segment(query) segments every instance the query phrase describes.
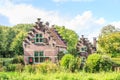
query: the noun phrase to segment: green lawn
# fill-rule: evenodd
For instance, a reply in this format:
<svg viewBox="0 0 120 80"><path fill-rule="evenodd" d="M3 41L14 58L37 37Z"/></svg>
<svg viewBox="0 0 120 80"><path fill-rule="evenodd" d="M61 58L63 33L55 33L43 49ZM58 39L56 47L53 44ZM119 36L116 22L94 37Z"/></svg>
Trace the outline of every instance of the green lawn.
<svg viewBox="0 0 120 80"><path fill-rule="evenodd" d="M63 72L49 73L45 74L37 73L33 73L21 72L23 73L15 72L0 72L0 80L120 80L120 73L114 72L110 72L104 73L106 72L96 73L87 73L81 72L73 73Z"/></svg>

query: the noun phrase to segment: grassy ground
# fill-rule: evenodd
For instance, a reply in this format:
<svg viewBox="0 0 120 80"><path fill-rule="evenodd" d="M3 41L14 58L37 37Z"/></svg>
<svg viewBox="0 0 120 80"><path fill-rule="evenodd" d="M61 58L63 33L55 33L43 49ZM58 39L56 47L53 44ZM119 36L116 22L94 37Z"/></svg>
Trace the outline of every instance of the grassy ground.
<svg viewBox="0 0 120 80"><path fill-rule="evenodd" d="M15 72L0 72L0 80L120 80L120 73L114 72L110 72L104 73L106 72L96 73L86 73L82 72L72 73L63 72L49 73L45 74L37 73L33 73L21 72L23 73Z"/></svg>

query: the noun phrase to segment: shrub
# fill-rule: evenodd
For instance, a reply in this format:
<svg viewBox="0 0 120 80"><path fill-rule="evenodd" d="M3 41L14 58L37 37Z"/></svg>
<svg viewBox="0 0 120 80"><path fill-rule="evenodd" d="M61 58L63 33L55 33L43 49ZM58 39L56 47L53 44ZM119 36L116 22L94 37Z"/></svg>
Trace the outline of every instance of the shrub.
<svg viewBox="0 0 120 80"><path fill-rule="evenodd" d="M35 65L36 67L36 71L39 72L43 73L56 72L58 69L57 65L51 62L46 62L39 64Z"/></svg>
<svg viewBox="0 0 120 80"><path fill-rule="evenodd" d="M100 68L99 66L101 57L101 55L95 53L90 55L89 55L86 62L85 70L89 72L98 72Z"/></svg>
<svg viewBox="0 0 120 80"><path fill-rule="evenodd" d="M57 56L58 60L59 60L63 59L61 58L66 54L62 51L58 53Z"/></svg>
<svg viewBox="0 0 120 80"><path fill-rule="evenodd" d="M24 61L23 56L15 56L12 61L12 63L17 64L19 63L24 64Z"/></svg>
<svg viewBox="0 0 120 80"><path fill-rule="evenodd" d="M95 54L90 54L92 55L88 56L88 58L86 62L85 70L89 72L93 72L106 71L110 71L112 68L112 60L110 59L111 58L105 55Z"/></svg>
<svg viewBox="0 0 120 80"><path fill-rule="evenodd" d="M67 54L64 56L63 57L61 60L61 65L66 69L67 69L72 72L75 72L75 70L80 69L81 59L80 58L76 58L72 55L71 54Z"/></svg>
<svg viewBox="0 0 120 80"><path fill-rule="evenodd" d="M11 64L12 64L12 59L7 59L9 60L4 60L3 62L3 66L7 66Z"/></svg>
<svg viewBox="0 0 120 80"><path fill-rule="evenodd" d="M1 74L0 76L0 80L8 80L10 78L6 75L8 74Z"/></svg>
<svg viewBox="0 0 120 80"><path fill-rule="evenodd" d="M4 67L5 71L15 71L16 67L16 65L14 64L10 64Z"/></svg>
<svg viewBox="0 0 120 80"><path fill-rule="evenodd" d="M22 72L24 69L24 65L20 64L16 64L15 63L16 67L15 71L20 72Z"/></svg>
<svg viewBox="0 0 120 80"><path fill-rule="evenodd" d="M111 58L105 55L102 55L101 59L100 60L100 67L102 71L110 71L112 68L112 60L110 59Z"/></svg>
<svg viewBox="0 0 120 80"><path fill-rule="evenodd" d="M0 61L0 69L3 65L3 61Z"/></svg>
<svg viewBox="0 0 120 80"><path fill-rule="evenodd" d="M74 59L74 56L70 54L67 54L63 56L60 62L60 63L63 67L67 69L68 67L69 69L69 65L70 61Z"/></svg>
<svg viewBox="0 0 120 80"><path fill-rule="evenodd" d="M36 68L35 65L26 65L24 69L25 72L34 73L36 72Z"/></svg>
<svg viewBox="0 0 120 80"><path fill-rule="evenodd" d="M76 59L72 59L69 63L69 69L71 72L75 72L75 69L77 69L77 60Z"/></svg>

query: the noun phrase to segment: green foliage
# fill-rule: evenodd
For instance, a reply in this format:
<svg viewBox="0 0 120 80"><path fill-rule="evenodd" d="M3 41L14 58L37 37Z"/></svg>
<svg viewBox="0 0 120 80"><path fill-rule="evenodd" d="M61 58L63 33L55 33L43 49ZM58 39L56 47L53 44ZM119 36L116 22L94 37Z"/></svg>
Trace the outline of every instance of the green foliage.
<svg viewBox="0 0 120 80"><path fill-rule="evenodd" d="M26 65L24 70L25 72L34 73L38 73L36 72L41 73L53 73L57 71L58 69L57 65L51 62L44 62L44 63L33 65Z"/></svg>
<svg viewBox="0 0 120 80"><path fill-rule="evenodd" d="M85 70L89 72L93 72L106 71L110 71L111 70L113 65L112 66L112 62L111 58L105 55L95 54L96 53L92 54L87 58L85 69Z"/></svg>
<svg viewBox="0 0 120 80"><path fill-rule="evenodd" d="M62 51L58 53L57 56L58 60L62 60L60 59L66 54L62 52L64 51Z"/></svg>
<svg viewBox="0 0 120 80"><path fill-rule="evenodd" d="M1 74L0 76L0 80L8 80L9 78L7 74Z"/></svg>
<svg viewBox="0 0 120 80"><path fill-rule="evenodd" d="M75 68L76 70L78 68L77 64L77 60L76 59L72 59L69 63L69 69L71 72L75 72Z"/></svg>
<svg viewBox="0 0 120 80"><path fill-rule="evenodd" d="M100 36L98 40L99 48L100 49L102 53L108 53L115 57L115 56L120 55L120 48L119 50L120 42L120 32L114 32L116 33L112 33L104 36Z"/></svg>
<svg viewBox="0 0 120 80"><path fill-rule="evenodd" d="M74 56L70 54L65 54L62 58L60 62L61 66L62 66L67 69L68 67L69 69L69 64L74 58Z"/></svg>
<svg viewBox="0 0 120 80"><path fill-rule="evenodd" d="M57 65L51 62L46 62L36 65L37 69L37 72L45 73L49 73L53 72L53 73L57 71L58 69Z"/></svg>
<svg viewBox="0 0 120 80"><path fill-rule="evenodd" d="M79 70L80 68L81 63L81 59L79 58L75 58L73 55L69 54L65 54L61 60L60 62L62 67L63 66L66 70L67 69L72 72L75 72L75 70Z"/></svg>
<svg viewBox="0 0 120 80"><path fill-rule="evenodd" d="M95 53L90 55L89 55L86 62L86 70L90 71L91 72L95 72L99 71L100 67L99 67L101 56L101 55Z"/></svg>
<svg viewBox="0 0 120 80"><path fill-rule="evenodd" d="M36 68L35 65L26 65L24 69L25 72L31 73L35 73L36 72Z"/></svg>
<svg viewBox="0 0 120 80"><path fill-rule="evenodd" d="M24 64L24 61L23 56L15 56L12 61L13 64L19 64L17 63L21 64Z"/></svg>
<svg viewBox="0 0 120 80"><path fill-rule="evenodd" d="M119 57L117 58L112 58L112 60L114 63L116 65L120 66L120 58Z"/></svg>
<svg viewBox="0 0 120 80"><path fill-rule="evenodd" d="M5 71L15 71L16 69L16 65L14 64L8 64L8 65L4 67Z"/></svg>
<svg viewBox="0 0 120 80"><path fill-rule="evenodd" d="M82 72L70 73L66 73L68 72L64 73L66 72L52 73L45 74L41 73L35 73L21 72L23 73L19 72L8 72L10 73L6 72L0 72L0 80L119 80L120 78L120 73L118 72L111 72L107 73L109 72L96 73L98 74L94 73L86 73Z"/></svg>
<svg viewBox="0 0 120 80"><path fill-rule="evenodd" d="M26 33L22 31L17 35L16 36L11 44L11 48L10 46L11 52L12 50L15 54L22 55L23 53L23 49L22 44L23 40L25 37Z"/></svg>
<svg viewBox="0 0 120 80"><path fill-rule="evenodd" d="M100 64L100 69L103 71L110 71L112 68L112 61L110 57L105 55L102 55L101 60L100 58L100 62L99 66Z"/></svg>
<svg viewBox="0 0 120 80"><path fill-rule="evenodd" d="M29 29L34 25L32 24L19 24L17 25L12 27L0 26L0 57L13 57L15 54L14 55L12 51L16 51L11 49L11 45L14 45L11 43L16 43L14 41L16 40L14 40L16 36L20 33L21 33L22 30L24 33L25 33L29 31ZM19 41L21 44L22 41L23 40ZM24 52L20 52L18 53L22 53Z"/></svg>
<svg viewBox="0 0 120 80"><path fill-rule="evenodd" d="M63 40L64 38L67 43L67 49L69 52L70 54L72 51L72 50L76 49L76 47L78 40L78 36L76 32L72 30L68 29L63 26L64 27L55 26L55 27L58 32L61 36L62 36ZM73 52L73 53L74 53L75 52Z"/></svg>

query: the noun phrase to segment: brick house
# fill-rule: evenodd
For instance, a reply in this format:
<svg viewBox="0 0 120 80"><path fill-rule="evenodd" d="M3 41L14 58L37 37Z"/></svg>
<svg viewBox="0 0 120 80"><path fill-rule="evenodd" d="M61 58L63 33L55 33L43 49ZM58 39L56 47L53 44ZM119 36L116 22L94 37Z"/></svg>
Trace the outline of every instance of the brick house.
<svg viewBox="0 0 120 80"><path fill-rule="evenodd" d="M56 30L53 25L50 29L49 24L47 21L44 25L43 22L40 21L40 18L38 18L38 22L37 20L35 27L34 25L33 28L29 31L27 36L26 37L23 42L24 56L24 60L25 64L34 63L34 64L44 62L44 61L49 59L50 60L53 62L57 62L57 54L61 51L66 51L67 48L66 43L64 40Z"/></svg>
<svg viewBox="0 0 120 80"><path fill-rule="evenodd" d="M84 38L83 34L82 36L78 42L77 45L77 49L79 53L79 55L85 58L87 58L89 54L91 54L95 52L96 52L96 41L97 43L95 36L93 39L93 44L89 42L90 41L86 38Z"/></svg>

